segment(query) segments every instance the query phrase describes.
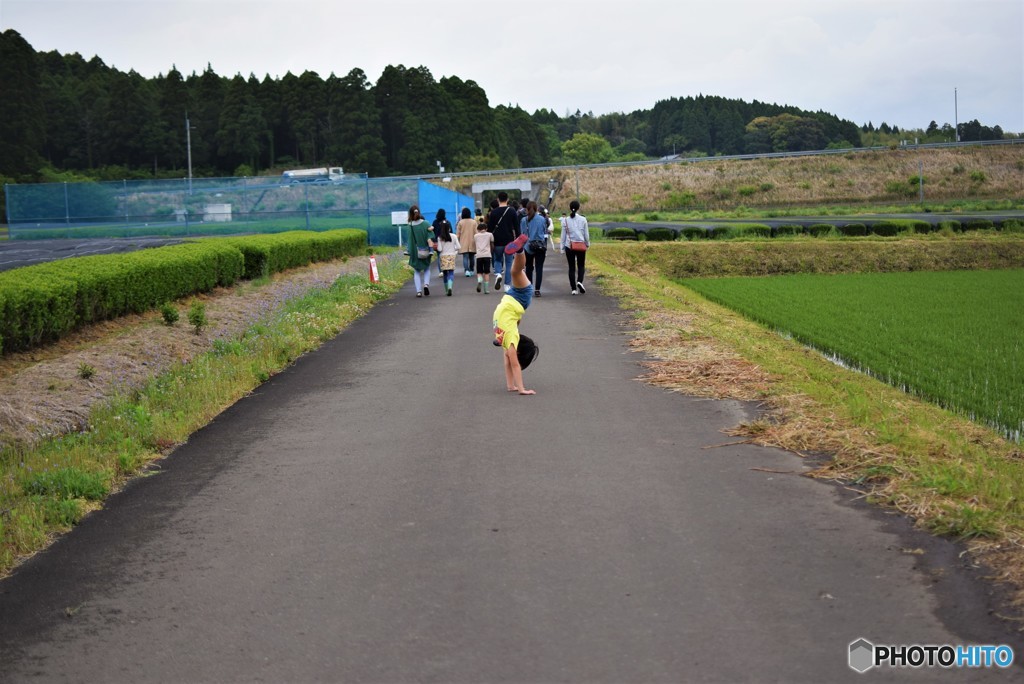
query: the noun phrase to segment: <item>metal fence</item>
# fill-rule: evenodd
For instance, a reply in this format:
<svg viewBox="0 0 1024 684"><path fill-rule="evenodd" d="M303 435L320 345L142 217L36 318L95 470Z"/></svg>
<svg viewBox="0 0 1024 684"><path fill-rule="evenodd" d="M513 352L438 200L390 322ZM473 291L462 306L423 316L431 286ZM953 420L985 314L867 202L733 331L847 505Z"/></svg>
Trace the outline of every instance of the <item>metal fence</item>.
<svg viewBox="0 0 1024 684"><path fill-rule="evenodd" d="M885 150L887 146L816 151L706 157L676 157L642 161L495 170L370 179L364 174L349 174L339 181L293 183L281 178L265 177L129 181L84 183L14 184L5 186L9 238L16 239L213 235L281 231L299 229L322 230L344 227L365 228L371 245L397 245L399 232L392 224L392 213L406 211L411 204L419 204L424 217L432 218L438 208L445 208L455 220L463 207L475 208L473 198L424 181L466 177L520 177L530 173L605 167L657 165L711 161L858 153ZM1024 138L995 141L904 145L912 149L1024 144Z"/></svg>
<svg viewBox="0 0 1024 684"><path fill-rule="evenodd" d="M424 216L432 217L439 207L456 214L465 206L473 207L473 198L415 179L370 179L364 174L351 174L338 181L290 183L277 178L216 178L79 183L13 184L5 186L10 239L219 235L304 229L323 230L346 227L366 229L371 245L398 244L398 231L392 224L392 213L405 211L413 204L420 204Z"/></svg>

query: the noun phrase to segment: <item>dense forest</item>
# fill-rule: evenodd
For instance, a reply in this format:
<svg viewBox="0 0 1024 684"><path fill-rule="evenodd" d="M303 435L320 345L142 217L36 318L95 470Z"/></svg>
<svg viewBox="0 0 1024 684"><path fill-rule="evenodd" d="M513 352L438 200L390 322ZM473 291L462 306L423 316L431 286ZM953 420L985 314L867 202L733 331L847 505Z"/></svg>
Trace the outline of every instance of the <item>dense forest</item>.
<svg viewBox="0 0 1024 684"><path fill-rule="evenodd" d="M492 106L479 84L452 76L436 80L426 67L387 66L375 84L358 68L341 77L310 72L278 78L217 75L210 66L200 74L182 75L173 65L167 73L149 79L109 67L99 58L36 52L15 30L0 33L0 83L4 83L5 113L0 119L0 182L23 182L184 176L190 148L194 176L260 175L284 168L334 165L375 176L436 173L439 160L449 172L650 159L675 154L690 156L809 150L877 144L878 136L901 133L885 124L858 126L827 112L806 112L795 107L706 96L673 98L655 103L652 109L599 115L577 112L562 115L543 109L530 114L518 107ZM963 140L1002 138L1003 131L972 122L960 126ZM933 123L919 136L935 140L952 140L952 126Z"/></svg>

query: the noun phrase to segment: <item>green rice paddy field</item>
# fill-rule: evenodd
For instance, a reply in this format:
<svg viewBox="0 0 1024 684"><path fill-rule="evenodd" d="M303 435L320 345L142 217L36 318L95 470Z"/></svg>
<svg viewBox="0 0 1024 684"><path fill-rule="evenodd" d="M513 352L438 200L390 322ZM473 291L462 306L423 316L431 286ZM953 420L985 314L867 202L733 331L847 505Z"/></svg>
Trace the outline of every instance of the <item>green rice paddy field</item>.
<svg viewBox="0 0 1024 684"><path fill-rule="evenodd" d="M997 429L1018 442L1024 435L1024 270L956 271L688 279L680 282L708 298L824 352L840 362Z"/></svg>

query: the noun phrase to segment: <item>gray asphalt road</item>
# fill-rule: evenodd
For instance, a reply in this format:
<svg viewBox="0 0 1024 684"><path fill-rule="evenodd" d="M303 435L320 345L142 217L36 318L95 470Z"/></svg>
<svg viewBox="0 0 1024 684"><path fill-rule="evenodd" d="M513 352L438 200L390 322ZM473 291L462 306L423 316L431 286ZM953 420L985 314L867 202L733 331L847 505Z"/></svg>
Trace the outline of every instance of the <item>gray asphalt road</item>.
<svg viewBox="0 0 1024 684"><path fill-rule="evenodd" d="M12 240L0 241L0 271L72 257L128 252L146 248L180 243L184 241L176 238L112 238L108 239L64 239L42 240Z"/></svg>
<svg viewBox="0 0 1024 684"><path fill-rule="evenodd" d="M541 357L525 374L536 397L507 394L498 350L490 344L490 317L498 296L477 295L460 276L456 296L415 299L409 286L317 352L309 355L220 416L162 463L157 475L136 481L70 534L0 583L0 669L4 681L174 682L283 681L433 682L934 681L1007 681L1020 671L877 670L858 676L847 664L848 644L862 637L876 644L1002 643L1010 639L1006 626L989 617L985 586L959 565L956 547L912 531L904 521L852 502L853 493L799 476L807 465L791 454L744 445L718 446L733 441L719 431L751 416L751 406L683 397L636 382L638 357L626 349L621 312L592 285L587 296L570 297L560 261L551 260L545 296L528 309L523 329L541 344Z"/></svg>

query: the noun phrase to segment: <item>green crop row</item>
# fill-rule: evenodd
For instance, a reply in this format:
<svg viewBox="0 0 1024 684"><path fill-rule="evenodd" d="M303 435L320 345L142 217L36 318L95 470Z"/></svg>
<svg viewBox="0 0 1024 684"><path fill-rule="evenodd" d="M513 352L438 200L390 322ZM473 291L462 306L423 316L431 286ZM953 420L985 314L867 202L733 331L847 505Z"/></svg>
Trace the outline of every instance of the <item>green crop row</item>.
<svg viewBox="0 0 1024 684"><path fill-rule="evenodd" d="M804 343L833 355L845 364L867 372L895 386L1002 430L1011 439L1020 440L1024 434L1024 351L1019 332L1024 329L1024 270L827 275L798 275L763 278L694 279L681 281L688 287L759 322L785 332Z"/></svg>
<svg viewBox="0 0 1024 684"><path fill-rule="evenodd" d="M207 239L197 242L143 250L126 254L80 257L20 268L0 273L0 352L24 350L55 341L86 324L150 310L166 302L231 284L250 273L250 261L257 275L362 251L366 244L366 233L356 230L342 230L316 234L315 240L304 232L291 238L286 234L245 238ZM276 238L274 243L263 242L268 238Z"/></svg>
<svg viewBox="0 0 1024 684"><path fill-rule="evenodd" d="M218 242L231 245L243 252L245 265L244 278L251 279L316 262L354 254L365 249L367 238L365 230L343 229L325 232L303 231L293 231L284 233L215 239Z"/></svg>

